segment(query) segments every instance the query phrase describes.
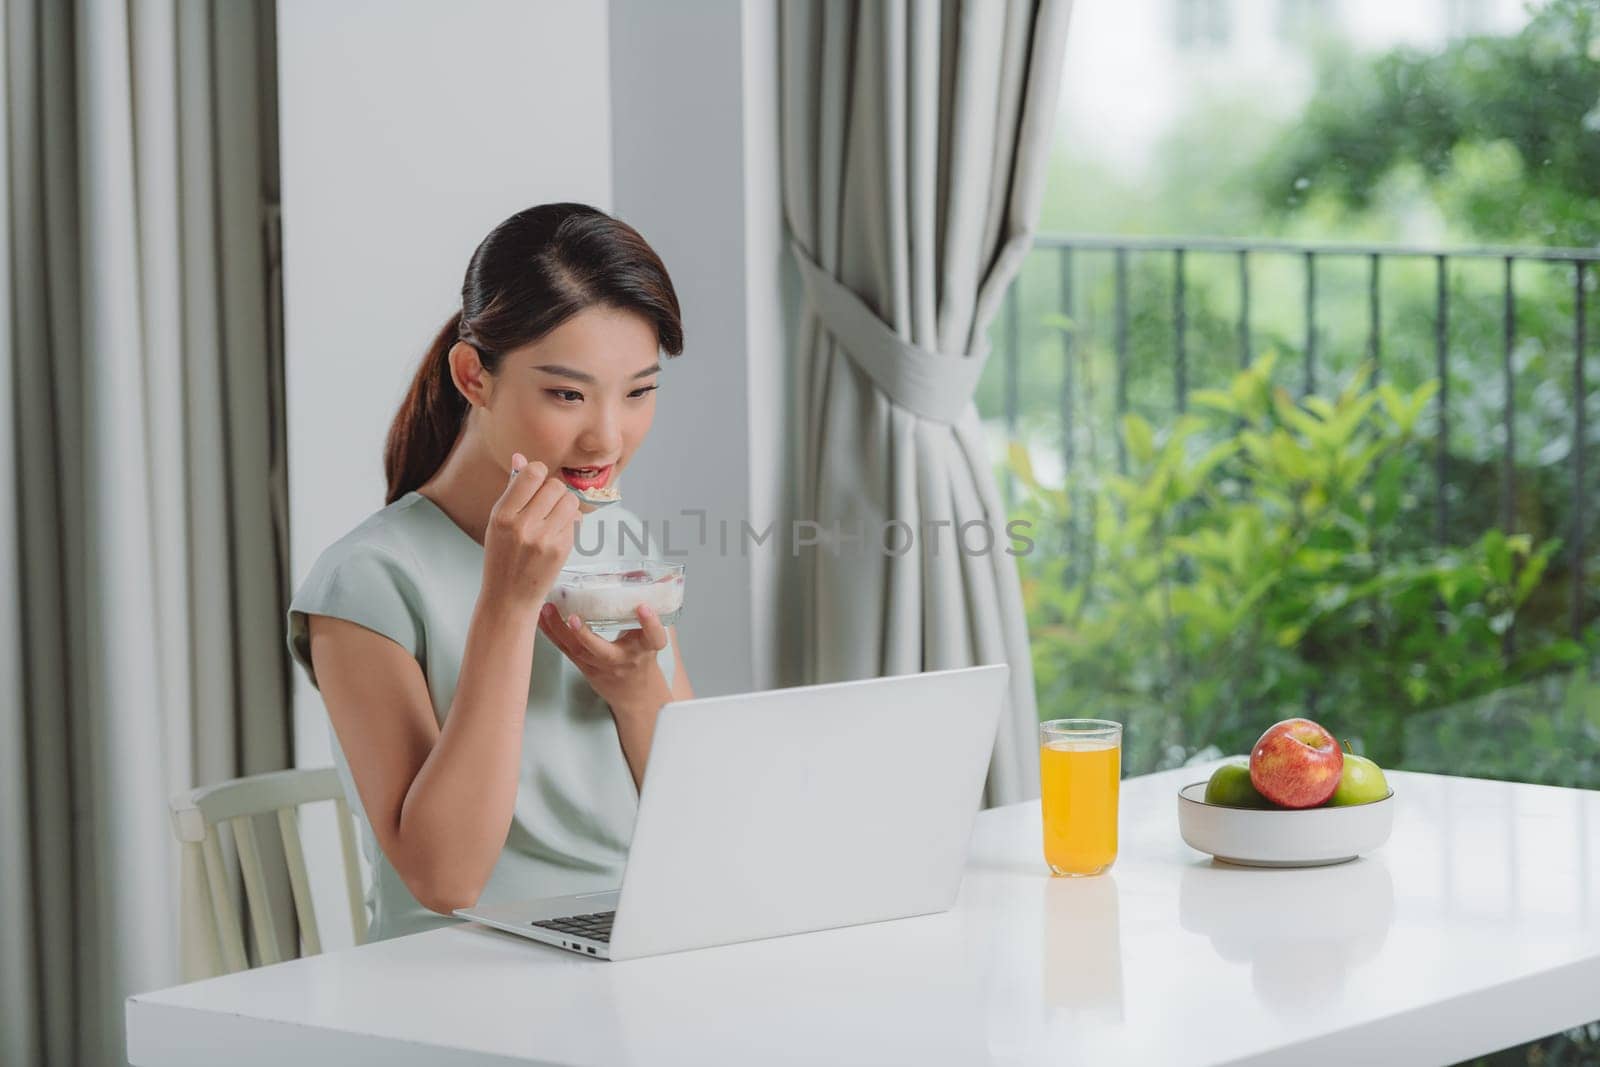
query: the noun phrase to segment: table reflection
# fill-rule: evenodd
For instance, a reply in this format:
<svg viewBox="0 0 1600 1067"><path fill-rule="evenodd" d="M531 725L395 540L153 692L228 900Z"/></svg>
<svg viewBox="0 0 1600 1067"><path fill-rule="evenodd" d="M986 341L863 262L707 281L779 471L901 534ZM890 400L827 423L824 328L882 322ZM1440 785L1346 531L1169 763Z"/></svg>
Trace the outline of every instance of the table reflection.
<svg viewBox="0 0 1600 1067"><path fill-rule="evenodd" d="M1253 987L1262 1005L1280 1015L1297 1016L1325 1009L1341 997L1352 971L1378 955L1396 916L1392 874L1381 857L1364 857L1339 865L1312 870L1244 868L1214 861L1185 868L1180 879L1179 911L1182 928L1208 937L1220 958L1250 965Z"/></svg>
<svg viewBox="0 0 1600 1067"><path fill-rule="evenodd" d="M959 916L946 913L598 965L608 998L618 1018L626 1054L614 1061L695 1064L819 1063L819 1048L853 1048L856 1062L982 1062L987 1059L981 984L967 969ZM915 1018L916 1026L900 1027L900 1021Z"/></svg>
<svg viewBox="0 0 1600 1067"><path fill-rule="evenodd" d="M1112 874L1085 878L1045 880L1043 896L1043 956L1042 993L1045 1004L1073 1018L1106 1022L1122 1022L1124 988L1117 884Z"/></svg>

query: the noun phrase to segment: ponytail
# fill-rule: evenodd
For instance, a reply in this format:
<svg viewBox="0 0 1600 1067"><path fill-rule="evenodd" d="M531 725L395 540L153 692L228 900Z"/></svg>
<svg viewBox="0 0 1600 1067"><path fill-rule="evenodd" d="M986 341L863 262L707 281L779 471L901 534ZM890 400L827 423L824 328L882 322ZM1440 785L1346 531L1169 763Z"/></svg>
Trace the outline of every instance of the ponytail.
<svg viewBox="0 0 1600 1067"><path fill-rule="evenodd" d="M450 374L449 351L459 339L462 315L458 310L443 327L432 342L392 423L387 437L384 459L388 488L385 504L391 504L406 494L417 489L436 473L443 464L460 433L466 413L466 401L456 388Z"/></svg>

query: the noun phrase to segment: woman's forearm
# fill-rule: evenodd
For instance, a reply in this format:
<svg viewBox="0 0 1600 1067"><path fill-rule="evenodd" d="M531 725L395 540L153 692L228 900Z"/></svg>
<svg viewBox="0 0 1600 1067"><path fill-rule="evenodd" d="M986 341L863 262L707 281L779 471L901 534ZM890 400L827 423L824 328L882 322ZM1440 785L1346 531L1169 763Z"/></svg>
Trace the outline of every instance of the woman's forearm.
<svg viewBox="0 0 1600 1067"><path fill-rule="evenodd" d="M642 784L652 742L655 725L660 708L625 709L613 708L613 716L622 750L637 790L642 790Z"/></svg>
<svg viewBox="0 0 1600 1067"><path fill-rule="evenodd" d="M611 705L612 712L622 750L637 789L642 791L642 784L653 743L653 737L660 711L668 702L694 699L674 632L671 639L676 665L673 682L669 687L664 677L657 674L660 683L654 692L643 697L637 706Z"/></svg>
<svg viewBox="0 0 1600 1067"><path fill-rule="evenodd" d="M504 848L520 779L521 749L537 625L535 612L485 595L480 597L468 631L456 692L437 741L412 782L402 805L398 836L413 892L426 907L443 912L475 903Z"/></svg>
<svg viewBox="0 0 1600 1067"><path fill-rule="evenodd" d="M654 731L661 708L674 698L663 677L658 690L641 696L637 703L626 705L610 705L621 748L638 791L642 789L642 784L652 745Z"/></svg>

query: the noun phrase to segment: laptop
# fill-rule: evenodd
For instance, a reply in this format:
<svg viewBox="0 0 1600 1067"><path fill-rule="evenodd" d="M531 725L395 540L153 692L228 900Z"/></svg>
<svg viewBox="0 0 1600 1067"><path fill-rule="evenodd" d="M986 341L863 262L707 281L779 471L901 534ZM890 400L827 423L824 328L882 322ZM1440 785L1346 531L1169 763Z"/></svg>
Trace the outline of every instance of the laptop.
<svg viewBox="0 0 1600 1067"><path fill-rule="evenodd" d="M993 665L668 703L659 714L621 886L617 889L454 911L460 917L596 959L621 960L947 911L957 897L1006 691L1009 667Z"/></svg>

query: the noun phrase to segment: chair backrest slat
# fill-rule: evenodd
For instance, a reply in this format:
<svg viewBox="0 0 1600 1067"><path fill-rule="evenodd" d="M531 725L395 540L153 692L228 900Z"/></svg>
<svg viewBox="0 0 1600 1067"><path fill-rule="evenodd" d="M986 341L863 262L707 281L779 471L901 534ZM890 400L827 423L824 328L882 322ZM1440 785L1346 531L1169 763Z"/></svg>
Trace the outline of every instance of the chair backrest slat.
<svg viewBox="0 0 1600 1067"><path fill-rule="evenodd" d="M207 827L201 844L209 893L216 922L217 935L221 942L224 960L230 973L244 970L249 966L243 943L242 928L229 888L229 881L225 870L215 828Z"/></svg>
<svg viewBox="0 0 1600 1067"><path fill-rule="evenodd" d="M187 978L210 977L229 973L230 969L224 958L223 940L219 935L218 919L208 889L203 842L201 838L182 840L180 863L180 927L179 931L180 973Z"/></svg>
<svg viewBox="0 0 1600 1067"><path fill-rule="evenodd" d="M270 899L269 878L287 874L301 955L313 955L323 951L297 809L304 804L333 801L355 944L365 943L368 931L354 823L337 772L331 767L273 772L227 781L173 797L170 804L174 831L188 858L182 868L182 956L185 981L243 970L250 966L235 890L224 859L219 824L228 824L233 834L255 939L260 947L260 963L281 961L286 946L280 942ZM258 840L253 819L268 814L275 815L283 849L281 869L271 837Z"/></svg>
<svg viewBox="0 0 1600 1067"><path fill-rule="evenodd" d="M298 922L302 949L306 955L320 954L322 949L311 897L303 847L298 826L298 813L294 807L279 808L277 814Z"/></svg>
<svg viewBox="0 0 1600 1067"><path fill-rule="evenodd" d="M368 930L366 908L362 892L360 865L354 831L354 821L348 805L341 795L335 800L337 819L354 942L359 945L365 943Z"/></svg>
<svg viewBox="0 0 1600 1067"><path fill-rule="evenodd" d="M282 956L267 891L267 885L254 832L253 816L242 815L227 820L233 831L239 855L248 904L260 960L264 964L282 962Z"/></svg>

